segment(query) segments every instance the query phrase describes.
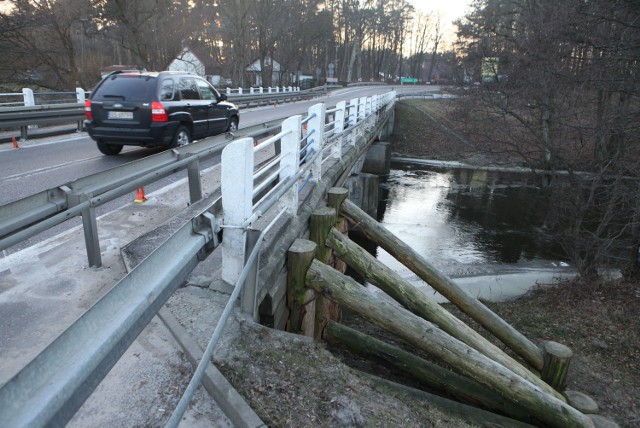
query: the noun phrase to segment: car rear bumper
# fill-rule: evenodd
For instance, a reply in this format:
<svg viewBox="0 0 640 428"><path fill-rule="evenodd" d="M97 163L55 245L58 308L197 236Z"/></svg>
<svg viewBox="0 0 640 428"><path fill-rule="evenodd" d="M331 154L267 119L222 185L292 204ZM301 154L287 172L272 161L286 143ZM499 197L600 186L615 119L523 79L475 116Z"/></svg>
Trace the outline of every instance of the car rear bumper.
<svg viewBox="0 0 640 428"><path fill-rule="evenodd" d="M165 146L170 144L176 132L179 122L175 122L153 123L150 128L143 129L102 126L97 126L91 121L85 121L85 127L90 137L94 140L102 140L111 144L115 144L145 146Z"/></svg>

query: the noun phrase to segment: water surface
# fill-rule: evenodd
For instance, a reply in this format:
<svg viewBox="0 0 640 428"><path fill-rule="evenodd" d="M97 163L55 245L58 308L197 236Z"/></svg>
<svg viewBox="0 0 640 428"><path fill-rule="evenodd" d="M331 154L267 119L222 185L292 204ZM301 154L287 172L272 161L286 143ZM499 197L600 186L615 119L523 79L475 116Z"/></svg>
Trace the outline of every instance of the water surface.
<svg viewBox="0 0 640 428"><path fill-rule="evenodd" d="M430 169L403 164L395 165L388 178L381 184L382 199L379 210L379 220L392 232L425 257L428 261L464 286L475 295L490 300L503 300L519 295L537 283L549 283L573 273L560 249L547 239L544 230L544 190L537 177L532 175L463 169ZM429 294L436 293L419 278L382 249L376 248L377 257L402 276Z"/></svg>

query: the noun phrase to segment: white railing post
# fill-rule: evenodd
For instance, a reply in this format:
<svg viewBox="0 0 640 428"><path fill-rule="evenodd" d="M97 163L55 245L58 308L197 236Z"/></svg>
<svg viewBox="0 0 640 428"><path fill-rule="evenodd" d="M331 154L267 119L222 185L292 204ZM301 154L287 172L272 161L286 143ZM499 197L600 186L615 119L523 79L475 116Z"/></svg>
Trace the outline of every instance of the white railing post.
<svg viewBox="0 0 640 428"><path fill-rule="evenodd" d="M78 103L80 104L84 104L86 99L86 94L84 90L84 89L77 87L76 90L76 98Z"/></svg>
<svg viewBox="0 0 640 428"><path fill-rule="evenodd" d="M301 115L295 115L283 121L281 127L281 131L286 134L281 139L281 149L280 172L279 178L280 182L284 181L286 178L294 176L298 171L299 167L300 149L301 123ZM286 209L288 214L295 216L298 208L298 185L294 184L286 194L281 197L279 206Z"/></svg>
<svg viewBox="0 0 640 428"><path fill-rule="evenodd" d="M249 90L250 88L250 94L254 94L254 87L250 87Z"/></svg>
<svg viewBox="0 0 640 428"><path fill-rule="evenodd" d="M316 156L311 169L312 177L312 181L317 182L321 179L322 152L321 154L324 144L324 132L326 107L324 103L318 103L309 108L308 115L313 117L309 120L307 129L308 129L307 135L311 134L308 138L309 150L313 150L313 156Z"/></svg>
<svg viewBox="0 0 640 428"><path fill-rule="evenodd" d="M231 90L228 86L226 89L226 93L227 95L231 94Z"/></svg>
<svg viewBox="0 0 640 428"><path fill-rule="evenodd" d="M281 92L278 90L280 89L277 85L275 88L275 92L277 93Z"/></svg>
<svg viewBox="0 0 640 428"><path fill-rule="evenodd" d="M263 94L264 92L263 91L263 87L261 87L263 86L259 87L259 94Z"/></svg>
<svg viewBox="0 0 640 428"><path fill-rule="evenodd" d="M350 105L348 120L348 127L351 128L355 127L357 125L358 117L358 100L359 99L355 98L350 100L349 107ZM354 128L349 134L349 143L352 147L356 144L357 140L357 133Z"/></svg>
<svg viewBox="0 0 640 428"><path fill-rule="evenodd" d="M224 228L222 246L222 265L221 278L227 283L234 285L238 280L244 265L245 253L245 242L246 236L243 224L252 214L253 183L254 163L253 138L243 138L230 144L223 150L221 160L221 186L223 209L223 224Z"/></svg>
<svg viewBox="0 0 640 428"><path fill-rule="evenodd" d="M334 129L334 135L339 135L344 132L344 128L346 109L346 101L339 101L336 106ZM341 135L337 139L332 148L332 156L341 159L342 151L342 147L344 139Z"/></svg>
<svg viewBox="0 0 640 428"><path fill-rule="evenodd" d="M241 95L243 94L243 88L239 87L238 90L238 94Z"/></svg>
<svg viewBox="0 0 640 428"><path fill-rule="evenodd" d="M268 87L268 93L271 94L272 92L272 87Z"/></svg>
<svg viewBox="0 0 640 428"><path fill-rule="evenodd" d="M35 100L33 90L32 90L28 88L24 88L22 89L24 105L26 107L31 106L35 106Z"/></svg>
<svg viewBox="0 0 640 428"><path fill-rule="evenodd" d="M289 86L288 88L288 92L292 92L293 90L292 86Z"/></svg>

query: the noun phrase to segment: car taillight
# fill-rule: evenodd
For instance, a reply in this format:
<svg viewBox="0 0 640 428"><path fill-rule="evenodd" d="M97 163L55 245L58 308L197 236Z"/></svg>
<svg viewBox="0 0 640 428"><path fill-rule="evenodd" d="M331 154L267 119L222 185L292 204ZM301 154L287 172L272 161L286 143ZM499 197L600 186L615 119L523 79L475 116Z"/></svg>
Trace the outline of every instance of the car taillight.
<svg viewBox="0 0 640 428"><path fill-rule="evenodd" d="M152 112L152 122L167 122L168 120L168 116L166 111L164 107L160 102L154 101L151 106Z"/></svg>
<svg viewBox="0 0 640 428"><path fill-rule="evenodd" d="M90 100L86 100L84 109L85 117L88 120L93 120L93 118L91 108L91 102Z"/></svg>

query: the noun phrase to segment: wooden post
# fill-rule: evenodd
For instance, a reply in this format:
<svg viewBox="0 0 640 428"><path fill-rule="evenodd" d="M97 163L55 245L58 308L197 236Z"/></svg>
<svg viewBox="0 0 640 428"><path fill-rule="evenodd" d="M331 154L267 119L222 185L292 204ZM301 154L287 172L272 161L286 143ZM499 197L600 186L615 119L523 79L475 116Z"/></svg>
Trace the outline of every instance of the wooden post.
<svg viewBox="0 0 640 428"><path fill-rule="evenodd" d="M447 276L440 272L420 255L350 201L346 200L342 205L342 212L355 226L360 231L383 248L415 273L465 313L488 330L529 364L537 370L542 370L543 364L543 359L541 350L523 335L488 308L477 299L460 287Z"/></svg>
<svg viewBox="0 0 640 428"><path fill-rule="evenodd" d="M317 245L312 241L300 239L296 239L287 252L287 300L290 313L289 331L296 333L303 333L303 320L307 310L303 304L312 298L313 291L305 290L305 279L306 273L315 255ZM308 335L313 336L313 332L306 332Z"/></svg>
<svg viewBox="0 0 640 428"><path fill-rule="evenodd" d="M346 236L348 235L348 222L346 218L340 215L340 209L342 204L348 196L348 190L345 188L333 187L329 189L327 196L327 205L332 208L334 208L338 217L334 227L341 233ZM342 259L335 257L334 260L333 267L337 270L342 273L346 272L347 264Z"/></svg>
<svg viewBox="0 0 640 428"><path fill-rule="evenodd" d="M440 409L444 414L450 414L459 418L468 425L484 427L532 428L535 426L487 411L483 410L429 393L425 391L413 388L397 383L363 372L366 379L372 382L372 384L383 390L385 394L395 396L402 400L405 396L423 401L428 408ZM446 425L453 426L453 422L449 421Z"/></svg>
<svg viewBox="0 0 640 428"><path fill-rule="evenodd" d="M345 188L333 187L329 189L327 196L327 205L330 207L335 209L337 215L340 216L341 214L341 207L343 202L347 199L348 195L348 190Z"/></svg>
<svg viewBox="0 0 640 428"><path fill-rule="evenodd" d="M361 275L393 298L410 311L424 319L435 324L444 331L512 371L558 399L564 401L565 397L545 383L507 354L484 338L478 333L454 316L432 299L409 283L366 251L340 233L334 227L327 238L327 245L335 251L336 255L344 260Z"/></svg>
<svg viewBox="0 0 640 428"><path fill-rule="evenodd" d="M443 361L459 373L475 380L486 387L494 390L506 399L517 401L537 419L546 425L552 427L593 427L593 423L589 418L553 396L545 393L539 388L470 347L445 333L433 324L390 302L377 298L350 278L315 260L311 265L306 277L307 286L348 308L367 320L397 335L431 356Z"/></svg>
<svg viewBox="0 0 640 428"><path fill-rule="evenodd" d="M323 333L323 338L328 341L336 342L357 354L369 358L373 358L408 374L412 377L424 383L435 391L454 397L458 401L501 413L521 421L532 422L530 414L516 403L507 400L476 382L447 369L418 357L401 349L333 321L329 321Z"/></svg>
<svg viewBox="0 0 640 428"><path fill-rule="evenodd" d="M573 355L571 349L566 346L556 342L548 341L543 344L544 365L541 374L543 380L557 390L561 392L566 388L566 378L571 359Z"/></svg>
<svg viewBox="0 0 640 428"><path fill-rule="evenodd" d="M310 217L309 236L310 240L317 244L316 253L316 259L325 264L331 264L333 260L332 250L324 245L327 236L337 219L336 213L335 209L328 207L321 207L313 211ZM315 306L314 339L320 341L324 327L329 319L339 320L341 315L340 306L336 303L325 299L321 293L316 293Z"/></svg>

